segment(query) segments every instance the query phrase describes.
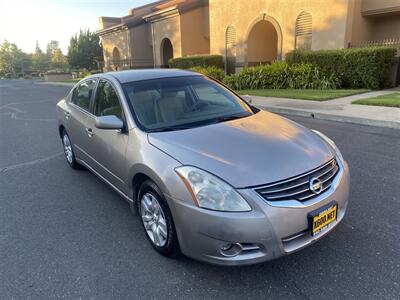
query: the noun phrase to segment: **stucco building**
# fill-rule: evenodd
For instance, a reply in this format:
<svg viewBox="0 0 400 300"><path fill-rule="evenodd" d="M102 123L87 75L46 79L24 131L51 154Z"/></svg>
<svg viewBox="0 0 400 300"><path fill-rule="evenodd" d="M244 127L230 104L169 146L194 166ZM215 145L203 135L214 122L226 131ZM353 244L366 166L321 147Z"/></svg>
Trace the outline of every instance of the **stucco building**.
<svg viewBox="0 0 400 300"><path fill-rule="evenodd" d="M283 59L286 53L296 48L315 50L322 49L333 49L373 45L389 45L400 48L400 0L164 0L131 9L128 15L120 18L100 17L100 28L98 32L103 42L105 70L136 68L159 67L166 66L169 59L175 57L206 54L222 54L225 60L227 72L231 73L246 66Z"/></svg>

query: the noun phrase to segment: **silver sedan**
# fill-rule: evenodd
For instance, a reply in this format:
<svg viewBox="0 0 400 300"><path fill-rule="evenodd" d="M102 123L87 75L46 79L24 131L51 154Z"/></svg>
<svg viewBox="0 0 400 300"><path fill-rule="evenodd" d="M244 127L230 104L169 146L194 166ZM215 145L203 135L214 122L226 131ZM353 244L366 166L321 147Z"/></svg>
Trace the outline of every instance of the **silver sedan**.
<svg viewBox="0 0 400 300"><path fill-rule="evenodd" d="M311 244L330 232L344 218L349 192L349 168L334 142L320 132L308 129L280 116L256 108L226 87L210 78L192 72L175 70L133 70L94 75L79 82L66 97L57 104L59 131L68 164L74 169L87 168L102 179L130 203L132 210L139 214L147 237L154 249L170 258L180 253L199 260L220 265L240 265L258 263L289 254Z"/></svg>

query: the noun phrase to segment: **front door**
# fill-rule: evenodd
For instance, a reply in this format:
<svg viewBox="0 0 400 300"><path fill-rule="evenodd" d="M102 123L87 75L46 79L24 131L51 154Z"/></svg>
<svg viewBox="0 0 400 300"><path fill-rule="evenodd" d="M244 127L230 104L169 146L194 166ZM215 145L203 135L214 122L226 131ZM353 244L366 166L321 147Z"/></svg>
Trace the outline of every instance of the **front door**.
<svg viewBox="0 0 400 300"><path fill-rule="evenodd" d="M89 138L87 128L88 117L91 115L90 110L90 105L92 96L96 83L96 79L88 79L81 83L73 90L68 106L68 110L66 113L66 129L72 143L76 157L87 162L89 161L88 146L88 140Z"/></svg>
<svg viewBox="0 0 400 300"><path fill-rule="evenodd" d="M88 117L88 129L92 131L89 148L94 169L102 175L107 180L121 191L126 193L126 187L125 180L127 169L125 162L125 154L129 136L128 131L122 130L117 130L99 129L95 127L95 117L114 115L124 121L125 117L122 109L118 95L112 84L108 81L101 79L97 87L93 107L93 116Z"/></svg>

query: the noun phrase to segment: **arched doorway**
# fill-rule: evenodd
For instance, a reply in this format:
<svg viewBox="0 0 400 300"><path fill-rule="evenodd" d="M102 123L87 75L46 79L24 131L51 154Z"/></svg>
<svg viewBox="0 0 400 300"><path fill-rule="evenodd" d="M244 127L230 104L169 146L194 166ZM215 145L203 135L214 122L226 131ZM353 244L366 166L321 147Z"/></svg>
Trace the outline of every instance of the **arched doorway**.
<svg viewBox="0 0 400 300"><path fill-rule="evenodd" d="M115 70L117 71L120 65L120 55L119 51L117 47L114 47L112 55L113 59L112 65L113 64Z"/></svg>
<svg viewBox="0 0 400 300"><path fill-rule="evenodd" d="M161 46L161 57L162 61L161 62L161 66L167 68L169 59L173 58L173 47L171 41L167 38L166 38L162 41Z"/></svg>
<svg viewBox="0 0 400 300"><path fill-rule="evenodd" d="M281 34L280 29L278 25L274 19L263 16L262 18L255 21L250 29L247 40L247 54L246 58L247 66L252 66L262 64L270 64L275 60L280 59L281 53Z"/></svg>

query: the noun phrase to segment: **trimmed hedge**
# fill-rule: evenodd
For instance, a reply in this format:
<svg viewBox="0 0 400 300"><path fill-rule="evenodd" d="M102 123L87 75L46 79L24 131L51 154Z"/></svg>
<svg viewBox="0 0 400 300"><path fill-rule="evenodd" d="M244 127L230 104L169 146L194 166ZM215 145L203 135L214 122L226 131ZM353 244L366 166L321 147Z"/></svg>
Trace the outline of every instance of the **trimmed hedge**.
<svg viewBox="0 0 400 300"><path fill-rule="evenodd" d="M197 56L190 56L175 58L170 59L168 62L170 68L187 69L189 69L195 67L206 67L215 66L215 67L223 69L224 67L223 61L223 57L220 55L199 55Z"/></svg>
<svg viewBox="0 0 400 300"><path fill-rule="evenodd" d="M189 70L209 76L217 80L222 81L224 80L225 76L225 74L223 70L214 66L211 66L207 67L194 67L189 69Z"/></svg>
<svg viewBox="0 0 400 300"><path fill-rule="evenodd" d="M323 76L328 77L334 76L338 78L340 88L359 88L378 89L392 86L390 74L396 53L396 49L384 47L370 47L368 48L359 48L332 50L306 51L302 50L295 50L286 54L286 60L289 64L310 63L318 67Z"/></svg>
<svg viewBox="0 0 400 300"><path fill-rule="evenodd" d="M233 89L237 90L248 89L329 89L335 89L338 85L338 79L334 76L326 77L319 72L318 68L311 64L300 64L290 65L285 62L277 61L269 65L262 65L254 67L245 68L238 74L225 77L224 82L226 84Z"/></svg>

